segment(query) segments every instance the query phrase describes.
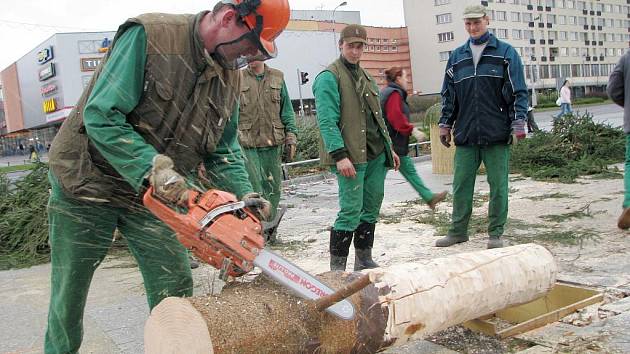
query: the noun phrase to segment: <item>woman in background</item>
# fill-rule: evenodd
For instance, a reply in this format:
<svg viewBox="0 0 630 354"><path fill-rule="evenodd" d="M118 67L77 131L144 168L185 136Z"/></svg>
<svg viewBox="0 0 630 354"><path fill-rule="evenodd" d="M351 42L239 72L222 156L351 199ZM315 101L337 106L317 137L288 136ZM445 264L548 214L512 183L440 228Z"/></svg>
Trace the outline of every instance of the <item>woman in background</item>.
<svg viewBox="0 0 630 354"><path fill-rule="evenodd" d="M387 86L381 90L381 95L380 99L383 113L385 117L394 150L400 156L400 171L405 178L419 194L432 210L434 209L437 204L445 199L447 192L434 193L426 187L415 169L414 163L408 155L409 136L414 136L417 141L421 142L426 140L425 135L416 128L409 122L410 112L407 102L407 78L406 73L401 67L393 67L385 71L387 82Z"/></svg>

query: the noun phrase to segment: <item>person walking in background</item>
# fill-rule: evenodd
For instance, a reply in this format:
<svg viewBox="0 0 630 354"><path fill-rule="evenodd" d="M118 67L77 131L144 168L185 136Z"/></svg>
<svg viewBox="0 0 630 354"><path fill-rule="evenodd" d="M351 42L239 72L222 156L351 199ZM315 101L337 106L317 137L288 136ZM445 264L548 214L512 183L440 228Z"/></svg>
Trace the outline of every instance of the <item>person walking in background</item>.
<svg viewBox="0 0 630 354"><path fill-rule="evenodd" d="M349 249L354 237L355 257L354 270L379 267L372 258L372 249L374 241L374 233L384 195L384 183L388 168L393 167L398 170L400 160L393 150L380 107L377 83L360 65L360 60L367 42L367 33L365 27L353 24L345 27L341 33L339 43L341 56L316 77L313 87L317 110L317 119L321 135L320 156L322 164L329 166L337 178L340 210L330 233L330 269L345 271Z"/></svg>
<svg viewBox="0 0 630 354"><path fill-rule="evenodd" d="M408 155L409 149L409 140L410 136L414 136L417 141L421 142L426 140L426 136L409 122L410 112L407 100L407 84L408 86L407 73L400 67L393 67L385 71L387 82L387 86L381 90L380 97L381 106L392 142L394 151L397 153L400 159L400 171L403 176L419 194L429 207L433 210L437 204L445 199L447 195L446 191L434 193L428 188L427 188L418 174L413 161Z"/></svg>
<svg viewBox="0 0 630 354"><path fill-rule="evenodd" d="M571 105L571 90L569 86L569 80L565 80L560 90L559 103L560 101L560 113L556 116L556 120L564 115L573 113Z"/></svg>
<svg viewBox="0 0 630 354"><path fill-rule="evenodd" d="M253 61L248 64L248 68L241 71L241 82L239 127L239 140L242 147L245 159L245 164L253 189L271 202L272 208L270 219L275 219L277 213L281 195L283 147L286 162L290 162L295 158L297 142L297 128L293 109L284 78L284 74L280 71L270 67L261 61ZM265 231L267 240L275 240L277 225Z"/></svg>
<svg viewBox="0 0 630 354"><path fill-rule="evenodd" d="M30 151L29 158L31 162L35 163L40 161L39 155L36 149L33 145L30 145L29 148Z"/></svg>
<svg viewBox="0 0 630 354"><path fill-rule="evenodd" d="M625 101L630 102L630 89L626 91L625 87L630 85L630 52L627 51L621 58L611 74L608 81L607 90L608 95L615 103L624 108L624 132L626 135L626 148L624 172L624 182L625 192L622 206L623 210L618 220L618 227L625 230L630 228L630 104L625 105Z"/></svg>
<svg viewBox="0 0 630 354"><path fill-rule="evenodd" d="M436 247L445 247L468 241L468 226L472 213L474 189L477 172L482 161L485 165L490 191L490 198L488 210L488 248L498 248L503 246L502 237L508 213L508 183L510 144L526 137L525 129L528 101L522 62L516 50L509 44L498 39L488 31L489 20L486 7L477 4L464 8L464 23L470 39L452 52L446 65L442 91L442 115L439 122L441 143L446 147L450 147L452 129L456 148L454 160L452 223L446 237L437 240Z"/></svg>

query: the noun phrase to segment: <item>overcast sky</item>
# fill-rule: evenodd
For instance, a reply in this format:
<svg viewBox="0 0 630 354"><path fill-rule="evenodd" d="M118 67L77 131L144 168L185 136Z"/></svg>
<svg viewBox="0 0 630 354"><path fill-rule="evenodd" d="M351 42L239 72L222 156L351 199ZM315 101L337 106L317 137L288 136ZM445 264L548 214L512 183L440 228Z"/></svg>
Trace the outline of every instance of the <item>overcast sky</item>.
<svg viewBox="0 0 630 354"><path fill-rule="evenodd" d="M59 32L96 31L113 31L126 19L135 15L148 12L185 13L195 13L201 10L210 8L217 0L103 0L99 1L77 0L2 0L0 4L0 71L17 60L52 35ZM336 11L347 10L360 11L363 25L396 27L404 25L404 20L402 0L347 0L348 4ZM331 10L343 1L339 0L289 0L292 9L316 9Z"/></svg>

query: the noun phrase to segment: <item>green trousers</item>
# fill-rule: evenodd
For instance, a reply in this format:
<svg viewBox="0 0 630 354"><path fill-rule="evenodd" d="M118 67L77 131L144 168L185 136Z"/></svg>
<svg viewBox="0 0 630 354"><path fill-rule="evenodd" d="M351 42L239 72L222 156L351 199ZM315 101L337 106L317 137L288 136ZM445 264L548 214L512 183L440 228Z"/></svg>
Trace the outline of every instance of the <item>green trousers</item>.
<svg viewBox="0 0 630 354"><path fill-rule="evenodd" d="M419 194L423 200L427 203L431 201L433 197L434 193L429 189L425 186L422 180L418 174L413 161L411 157L407 156L400 156L400 166L399 171L403 176L412 186Z"/></svg>
<svg viewBox="0 0 630 354"><path fill-rule="evenodd" d="M627 208L630 207L630 134L626 134L626 152L625 156L624 175L624 183L625 191L623 204L623 208Z"/></svg>
<svg viewBox="0 0 630 354"><path fill-rule="evenodd" d="M48 205L49 233L49 240L51 248L51 294L48 318L48 326L45 338L45 353L77 353L83 337L83 318L87 295L94 272L105 257L111 245L115 227L123 234L143 276L149 307L153 308L164 298L170 296L192 296L193 285L188 256L186 250L177 240L173 232L143 207L125 209L115 208L98 203L84 202L69 198L62 194L53 178L50 179L53 186Z"/></svg>
<svg viewBox="0 0 630 354"><path fill-rule="evenodd" d="M280 200L281 193L282 173L281 166L282 150L283 146L275 146L266 148L243 148L245 159L245 165L254 191L259 193L264 198L270 202L272 206L272 214L270 217L270 221L275 217Z"/></svg>
<svg viewBox="0 0 630 354"><path fill-rule="evenodd" d="M355 164L356 174L356 178L350 178L342 176L337 170L335 166L332 167L332 172L336 174L338 182L339 208L340 208L334 225L334 229L340 231L354 231L360 223L377 223L380 209L384 195L384 183L387 172L385 153L381 153L376 159L360 164Z"/></svg>
<svg viewBox="0 0 630 354"><path fill-rule="evenodd" d="M510 150L510 145L492 145L490 146L457 146L454 159L453 201L452 224L448 232L450 236L463 237L468 236L468 225L472 213L474 188L477 172L481 162L485 165L490 191L490 195L488 215L489 220L488 233L490 237L499 237L503 234L508 212L508 181Z"/></svg>

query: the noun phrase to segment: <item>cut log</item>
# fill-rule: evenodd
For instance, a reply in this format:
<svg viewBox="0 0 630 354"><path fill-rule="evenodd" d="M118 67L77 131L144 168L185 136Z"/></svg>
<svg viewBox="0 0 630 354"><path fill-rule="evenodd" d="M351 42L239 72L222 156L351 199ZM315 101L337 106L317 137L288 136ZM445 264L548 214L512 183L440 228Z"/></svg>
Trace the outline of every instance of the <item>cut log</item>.
<svg viewBox="0 0 630 354"><path fill-rule="evenodd" d="M351 321L344 321L317 310L315 305L292 295L278 284L261 275L249 283L234 283L224 288L219 296L207 295L184 299L168 298L153 309L145 328L145 349L147 353L200 353L199 348L202 338L208 345L206 353L314 353L373 353L388 346L397 346L469 320L493 313L507 307L531 301L546 294L556 282L557 267L551 253L542 246L529 244L460 254L416 263L404 264L363 272L369 274L373 283L349 298L355 306L358 315ZM318 276L335 290L360 277L362 273L329 272ZM192 333L186 341L167 338L182 335L183 331ZM177 326L183 326L186 330L172 330Z"/></svg>

